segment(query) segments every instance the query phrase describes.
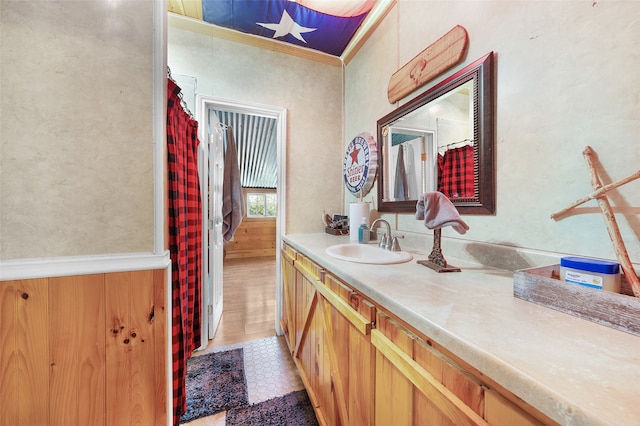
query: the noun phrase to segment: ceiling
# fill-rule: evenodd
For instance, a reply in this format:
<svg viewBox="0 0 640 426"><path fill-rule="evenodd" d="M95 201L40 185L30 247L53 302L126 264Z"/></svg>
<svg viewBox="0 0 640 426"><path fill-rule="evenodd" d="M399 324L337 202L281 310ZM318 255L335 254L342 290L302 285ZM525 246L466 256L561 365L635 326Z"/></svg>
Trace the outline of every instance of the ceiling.
<svg viewBox="0 0 640 426"><path fill-rule="evenodd" d="M348 62L392 6L397 0L168 0L168 11L174 25L179 20L177 25L200 32L210 32L217 36L257 46L325 62ZM204 25L207 29L195 28Z"/></svg>
<svg viewBox="0 0 640 426"><path fill-rule="evenodd" d="M228 111L214 110L213 112L220 123L230 129L233 133L237 151L238 166L241 184L242 188L277 188L277 120L274 118ZM228 142L228 136L225 132L225 147Z"/></svg>

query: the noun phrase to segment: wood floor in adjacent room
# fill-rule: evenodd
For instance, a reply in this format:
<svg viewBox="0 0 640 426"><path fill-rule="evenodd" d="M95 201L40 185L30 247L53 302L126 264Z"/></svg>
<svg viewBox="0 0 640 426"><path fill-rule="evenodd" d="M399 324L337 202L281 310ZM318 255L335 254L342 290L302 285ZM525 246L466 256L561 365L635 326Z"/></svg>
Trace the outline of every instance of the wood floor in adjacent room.
<svg viewBox="0 0 640 426"><path fill-rule="evenodd" d="M227 345L267 337L275 336L275 307L276 261L275 257L253 258L225 260L223 271L223 311L222 318L214 339L210 341L208 348Z"/></svg>

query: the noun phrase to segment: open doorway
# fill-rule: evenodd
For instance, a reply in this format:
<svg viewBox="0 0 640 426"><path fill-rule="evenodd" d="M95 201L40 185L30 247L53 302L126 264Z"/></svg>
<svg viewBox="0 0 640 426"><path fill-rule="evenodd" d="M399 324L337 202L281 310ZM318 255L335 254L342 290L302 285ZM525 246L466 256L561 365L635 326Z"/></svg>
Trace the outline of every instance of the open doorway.
<svg viewBox="0 0 640 426"><path fill-rule="evenodd" d="M201 95L196 97L200 141L206 141L201 152L201 182L203 202L203 238L209 244L203 244L203 294L202 307L203 328L201 348L207 347L210 339L214 338L224 310L224 245L222 237L222 203L221 184L224 156L224 133L228 126L242 126L244 132L262 125L273 128L276 148L275 159L276 182L275 187L277 215L275 219L275 316L274 327L276 334L281 335L280 322L282 307L282 298L280 256L281 238L284 231L285 218L286 146L286 109L284 108L240 102ZM230 123L235 119L246 120L261 124L244 125L239 122ZM256 162L257 155L249 156L253 162L251 167L262 167Z"/></svg>

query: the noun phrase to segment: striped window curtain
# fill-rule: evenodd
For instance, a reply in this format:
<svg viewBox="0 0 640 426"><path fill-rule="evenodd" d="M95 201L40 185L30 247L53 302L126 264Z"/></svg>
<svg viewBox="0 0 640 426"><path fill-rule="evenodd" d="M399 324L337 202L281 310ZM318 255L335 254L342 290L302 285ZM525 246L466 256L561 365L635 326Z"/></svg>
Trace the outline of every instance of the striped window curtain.
<svg viewBox="0 0 640 426"><path fill-rule="evenodd" d="M201 332L201 302L202 235L201 200L197 163L197 156L199 141L197 137L198 124L182 107L180 94L181 90L173 80L168 79L167 128L168 177L169 245L172 268L172 351L173 425L179 425L180 417L186 410L186 377L187 361L196 347L200 346Z"/></svg>

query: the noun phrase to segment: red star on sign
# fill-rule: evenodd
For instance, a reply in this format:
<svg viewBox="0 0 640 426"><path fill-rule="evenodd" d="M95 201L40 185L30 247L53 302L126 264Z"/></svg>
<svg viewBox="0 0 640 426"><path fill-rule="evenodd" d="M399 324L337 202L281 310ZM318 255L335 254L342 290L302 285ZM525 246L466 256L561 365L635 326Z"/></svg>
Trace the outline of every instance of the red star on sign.
<svg viewBox="0 0 640 426"><path fill-rule="evenodd" d="M353 150L350 154L350 155L352 159L352 165L355 164L359 164L358 161L358 155L360 151L360 150L357 149L357 146L354 146Z"/></svg>

